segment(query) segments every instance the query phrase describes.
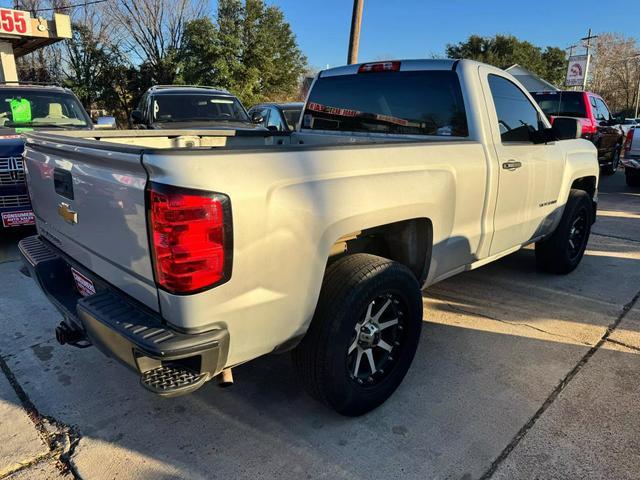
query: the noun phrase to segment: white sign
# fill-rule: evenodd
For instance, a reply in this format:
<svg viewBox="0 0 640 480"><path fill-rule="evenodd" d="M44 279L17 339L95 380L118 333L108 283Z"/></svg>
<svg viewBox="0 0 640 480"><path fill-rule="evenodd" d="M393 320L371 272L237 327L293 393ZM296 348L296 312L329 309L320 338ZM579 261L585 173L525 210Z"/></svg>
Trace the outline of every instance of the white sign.
<svg viewBox="0 0 640 480"><path fill-rule="evenodd" d="M586 76L589 63L589 55L580 55L578 56L573 56L569 58L569 62L565 84L567 86L580 86L584 85L584 81Z"/></svg>

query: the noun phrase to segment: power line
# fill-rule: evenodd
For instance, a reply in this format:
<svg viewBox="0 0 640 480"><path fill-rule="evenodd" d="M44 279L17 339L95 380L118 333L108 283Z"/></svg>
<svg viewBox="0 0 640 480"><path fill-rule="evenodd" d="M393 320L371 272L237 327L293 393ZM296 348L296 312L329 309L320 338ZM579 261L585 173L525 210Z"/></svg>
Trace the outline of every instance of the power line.
<svg viewBox="0 0 640 480"><path fill-rule="evenodd" d="M32 13L38 12L49 11L66 10L77 7L84 7L90 5L103 3L109 0L93 0L91 1L65 6L46 8L40 8L31 10Z"/></svg>

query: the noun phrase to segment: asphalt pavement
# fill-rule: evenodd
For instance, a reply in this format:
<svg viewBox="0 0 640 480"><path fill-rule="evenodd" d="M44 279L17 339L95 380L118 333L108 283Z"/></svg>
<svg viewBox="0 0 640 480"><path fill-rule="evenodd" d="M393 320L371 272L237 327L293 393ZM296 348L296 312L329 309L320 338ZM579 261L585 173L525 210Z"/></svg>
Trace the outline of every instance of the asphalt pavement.
<svg viewBox="0 0 640 480"><path fill-rule="evenodd" d="M0 478L168 479L259 478L429 479L530 478L639 479L640 471L640 190L626 187L622 172L601 179L599 213L585 257L576 271L563 277L536 272L533 251L528 248L480 269L456 276L424 291L425 320L420 347L411 370L397 392L380 408L360 418L342 418L309 398L297 384L287 355L268 356L234 369L235 386L220 390L213 381L190 396L161 399L139 387L137 377L93 348L81 350L58 345L52 333L60 318L32 281L20 271L16 242L29 231L1 234L0 251Z"/></svg>

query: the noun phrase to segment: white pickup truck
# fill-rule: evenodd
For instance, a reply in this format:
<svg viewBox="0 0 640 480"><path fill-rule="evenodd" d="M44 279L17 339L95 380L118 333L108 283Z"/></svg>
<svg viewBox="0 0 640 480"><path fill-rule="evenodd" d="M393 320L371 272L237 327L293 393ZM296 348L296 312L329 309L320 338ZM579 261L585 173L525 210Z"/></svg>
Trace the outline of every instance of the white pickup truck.
<svg viewBox="0 0 640 480"><path fill-rule="evenodd" d="M581 139L577 120L558 117L552 128L534 101L513 77L499 69L469 61L407 60L347 66L323 71L316 78L295 133L178 130L26 133L26 168L39 234L19 242L29 271L65 318L56 331L58 341L78 346L93 345L137 371L144 387L165 397L190 392L214 377L228 381L233 367L268 353L290 351L300 380L309 393L343 415L360 415L383 403L402 381L416 352L423 319L422 288L466 270L474 269L533 243L540 268L561 275L572 271L582 259L597 206L598 156L592 143Z"/></svg>
<svg viewBox="0 0 640 480"><path fill-rule="evenodd" d="M629 187L640 187L640 126L635 126L628 131L624 145L624 155L621 161L625 171L626 182Z"/></svg>

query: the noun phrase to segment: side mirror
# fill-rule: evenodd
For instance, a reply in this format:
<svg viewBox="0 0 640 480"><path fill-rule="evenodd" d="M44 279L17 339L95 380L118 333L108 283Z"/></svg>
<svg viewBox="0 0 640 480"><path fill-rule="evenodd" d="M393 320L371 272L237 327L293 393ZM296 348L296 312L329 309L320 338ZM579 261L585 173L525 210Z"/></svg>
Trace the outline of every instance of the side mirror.
<svg viewBox="0 0 640 480"><path fill-rule="evenodd" d="M116 121L115 117L111 116L106 116L102 117L98 117L98 118L95 125L94 124L94 128L99 129L115 129L116 127Z"/></svg>
<svg viewBox="0 0 640 480"><path fill-rule="evenodd" d="M133 110L131 113L130 118L132 123L134 124L138 124L143 123L144 120L142 112L139 110Z"/></svg>
<svg viewBox="0 0 640 480"><path fill-rule="evenodd" d="M581 138L582 134L582 128L581 124L577 119L569 117L555 117L553 122L552 129L554 135L557 140L564 140Z"/></svg>
<svg viewBox="0 0 640 480"><path fill-rule="evenodd" d="M253 112L251 116L251 119L253 123L259 124L263 123L264 119L264 117L260 111L258 110L257 110Z"/></svg>

